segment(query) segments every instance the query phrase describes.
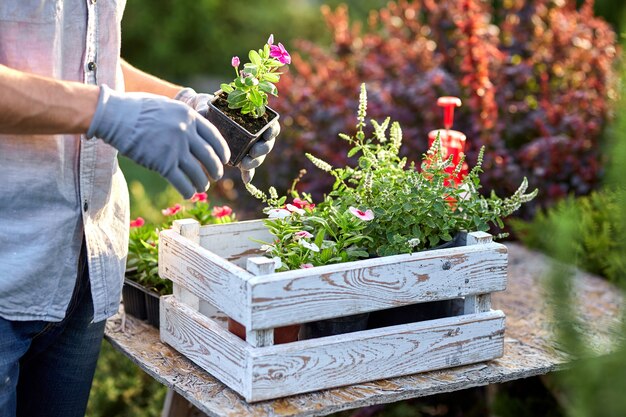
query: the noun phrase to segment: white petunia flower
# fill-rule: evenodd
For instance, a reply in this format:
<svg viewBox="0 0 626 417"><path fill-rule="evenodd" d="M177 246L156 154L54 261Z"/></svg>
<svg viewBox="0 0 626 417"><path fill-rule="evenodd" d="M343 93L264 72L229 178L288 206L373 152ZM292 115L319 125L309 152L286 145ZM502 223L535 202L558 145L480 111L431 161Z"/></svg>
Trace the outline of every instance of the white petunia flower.
<svg viewBox="0 0 626 417"><path fill-rule="evenodd" d="M285 209L270 209L268 213L268 217L271 219L283 219L290 216L291 212Z"/></svg>
<svg viewBox="0 0 626 417"><path fill-rule="evenodd" d="M286 207L290 212L294 212L300 214L298 215L302 215L305 214L305 210L297 207L297 206L291 204L287 204Z"/></svg>
<svg viewBox="0 0 626 417"><path fill-rule="evenodd" d="M273 260L275 265L275 269L280 269L282 266L282 262L280 257L273 257L272 260Z"/></svg>
<svg viewBox="0 0 626 417"><path fill-rule="evenodd" d="M314 243L310 242L308 242L305 240L301 239L300 241L299 239L299 244L308 249L314 252L319 252L320 250L318 246Z"/></svg>
<svg viewBox="0 0 626 417"><path fill-rule="evenodd" d="M412 246L410 247L415 247L419 245L421 241L420 240L419 238L412 238L407 241L408 245Z"/></svg>
<svg viewBox="0 0 626 417"><path fill-rule="evenodd" d="M358 218L364 221L369 221L375 218L373 211L370 208L365 211L361 211L361 210L351 206L349 209L349 212Z"/></svg>

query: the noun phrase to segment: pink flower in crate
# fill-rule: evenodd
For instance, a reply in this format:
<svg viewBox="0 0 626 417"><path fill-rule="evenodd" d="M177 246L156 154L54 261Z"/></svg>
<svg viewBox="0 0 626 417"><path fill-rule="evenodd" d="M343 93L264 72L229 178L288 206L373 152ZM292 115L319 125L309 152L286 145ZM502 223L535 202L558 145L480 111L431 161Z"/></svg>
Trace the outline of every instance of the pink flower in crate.
<svg viewBox="0 0 626 417"><path fill-rule="evenodd" d="M292 201L293 206L295 206L301 209L307 209L312 210L315 206L315 204L310 203L304 200L298 198L294 198L293 203Z"/></svg>
<svg viewBox="0 0 626 417"><path fill-rule="evenodd" d="M314 266L314 265L310 263L304 263L306 264L301 264L300 267L302 269L306 269L315 267Z"/></svg>
<svg viewBox="0 0 626 417"><path fill-rule="evenodd" d="M232 209L228 206L224 205L226 206L217 207L219 206L214 207L212 211L212 215L217 218L221 218L229 215L232 214Z"/></svg>
<svg viewBox="0 0 626 417"><path fill-rule="evenodd" d="M182 210L182 206L179 204L175 204L175 205L162 210L162 214L165 216L172 216L176 214L180 211Z"/></svg>
<svg viewBox="0 0 626 417"><path fill-rule="evenodd" d="M374 214L372 210L370 209L365 210L367 211L362 211L354 207L350 207L349 209L350 213L351 213L358 218L364 221L369 221L373 219L374 219Z"/></svg>
<svg viewBox="0 0 626 417"><path fill-rule="evenodd" d="M314 235L307 231L299 231L294 234L295 237L300 238L312 238L313 236Z"/></svg>
<svg viewBox="0 0 626 417"><path fill-rule="evenodd" d="M131 220L130 223L130 227L132 228L136 228L141 227L145 224L145 220L141 217L137 217L135 220Z"/></svg>
<svg viewBox="0 0 626 417"><path fill-rule="evenodd" d="M291 59L290 55L282 44L279 41L278 45L271 45L270 48L270 56L277 59L277 60L283 64L289 64L291 63Z"/></svg>
<svg viewBox="0 0 626 417"><path fill-rule="evenodd" d="M191 197L190 201L195 203L196 202L207 202L208 196L206 192L201 192L203 193L196 193Z"/></svg>

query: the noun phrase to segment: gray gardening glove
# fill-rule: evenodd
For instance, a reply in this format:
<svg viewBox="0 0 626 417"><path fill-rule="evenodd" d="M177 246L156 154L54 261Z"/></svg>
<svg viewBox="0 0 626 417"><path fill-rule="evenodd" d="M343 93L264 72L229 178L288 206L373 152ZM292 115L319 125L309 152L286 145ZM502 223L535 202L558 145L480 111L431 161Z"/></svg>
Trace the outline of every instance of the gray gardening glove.
<svg viewBox="0 0 626 417"><path fill-rule="evenodd" d="M278 122L274 122L263 134L260 140L253 145L248 153L238 165L241 171L241 176L244 183L249 183L252 179L255 172L255 168L262 164L266 157L273 148L275 143L275 139L280 132L280 126ZM184 88L176 95L175 99L183 102L196 110L197 112L206 117L208 106L208 102L213 99L213 95L204 93L198 93L191 88Z"/></svg>
<svg viewBox="0 0 626 417"><path fill-rule="evenodd" d="M95 114L87 133L88 138L98 137L117 149L122 154L142 165L159 173L171 183L185 198L189 198L196 192L204 192L209 184L209 179L218 180L223 174L223 164L230 159L230 149L216 127L196 112L179 102L161 96L144 93L120 93L102 85Z"/></svg>

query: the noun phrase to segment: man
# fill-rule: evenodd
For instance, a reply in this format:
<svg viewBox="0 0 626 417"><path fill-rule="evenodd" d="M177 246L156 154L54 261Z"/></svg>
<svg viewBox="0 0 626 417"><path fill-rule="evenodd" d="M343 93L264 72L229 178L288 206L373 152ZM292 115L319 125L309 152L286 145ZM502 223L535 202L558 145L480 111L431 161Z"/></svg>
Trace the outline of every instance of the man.
<svg viewBox="0 0 626 417"><path fill-rule="evenodd" d="M127 186L115 160L118 151L169 180L186 199L208 187L209 180L218 180L231 153L221 133L197 112L205 110L208 96L149 76L120 59L120 23L125 0L0 0L0 417L28 416L67 417L84 415L106 319L118 310L127 247L129 215ZM240 166L244 180L250 180L254 170L269 152L279 129L277 123L251 151Z"/></svg>

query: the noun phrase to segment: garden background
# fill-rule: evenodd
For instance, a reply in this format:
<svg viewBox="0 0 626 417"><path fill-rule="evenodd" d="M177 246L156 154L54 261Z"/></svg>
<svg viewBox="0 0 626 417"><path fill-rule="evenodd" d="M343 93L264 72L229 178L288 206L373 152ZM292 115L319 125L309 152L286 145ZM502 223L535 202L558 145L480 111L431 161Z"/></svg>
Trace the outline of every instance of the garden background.
<svg viewBox="0 0 626 417"><path fill-rule="evenodd" d="M566 259L576 259L579 265L623 286L625 225L623 188L608 167L618 165L626 135L626 107L620 104L620 25L626 6L622 0L572 1L550 0L422 0L393 3L377 0L328 1L302 0L258 0L253 3L242 0L129 0L124 18L122 54L129 62L146 71L200 91L214 91L221 82L232 79L231 56L246 57L247 51L265 42L270 32L291 51L295 61L279 86L280 97L269 104L280 111L283 131L275 149L253 181L262 188L271 183L284 190L302 167L311 168L302 156L308 150L336 164L337 132L350 132L360 82L368 83L370 116L380 119L388 115L402 124L408 156L417 160L427 146L426 131L441 127L441 114L434 101L438 95L457 95L464 100L454 126L468 135L470 163L482 145L486 146L484 189L510 194L525 174L540 193L536 203L520 214L513 234L527 244ZM626 401L619 393L626 385L626 355L620 350L614 357L588 362L570 373L503 384L486 396L478 390L406 402L378 410L379 416L469 416L488 415L509 416L626 415ZM159 416L166 390L104 342L87 416ZM131 194L132 217L141 216L158 224L162 209L179 201L178 194L157 175L122 159ZM228 169L226 178L208 192L212 202L231 205L240 219L257 217L260 207L242 188L236 169ZM558 244L559 239L545 240L549 227L578 236L567 248ZM305 189L319 194L329 185L310 174L301 182ZM563 333L563 340L576 350L580 347L574 330ZM554 291L565 291L563 274L553 280ZM562 318L567 322L569 312L562 310Z"/></svg>

